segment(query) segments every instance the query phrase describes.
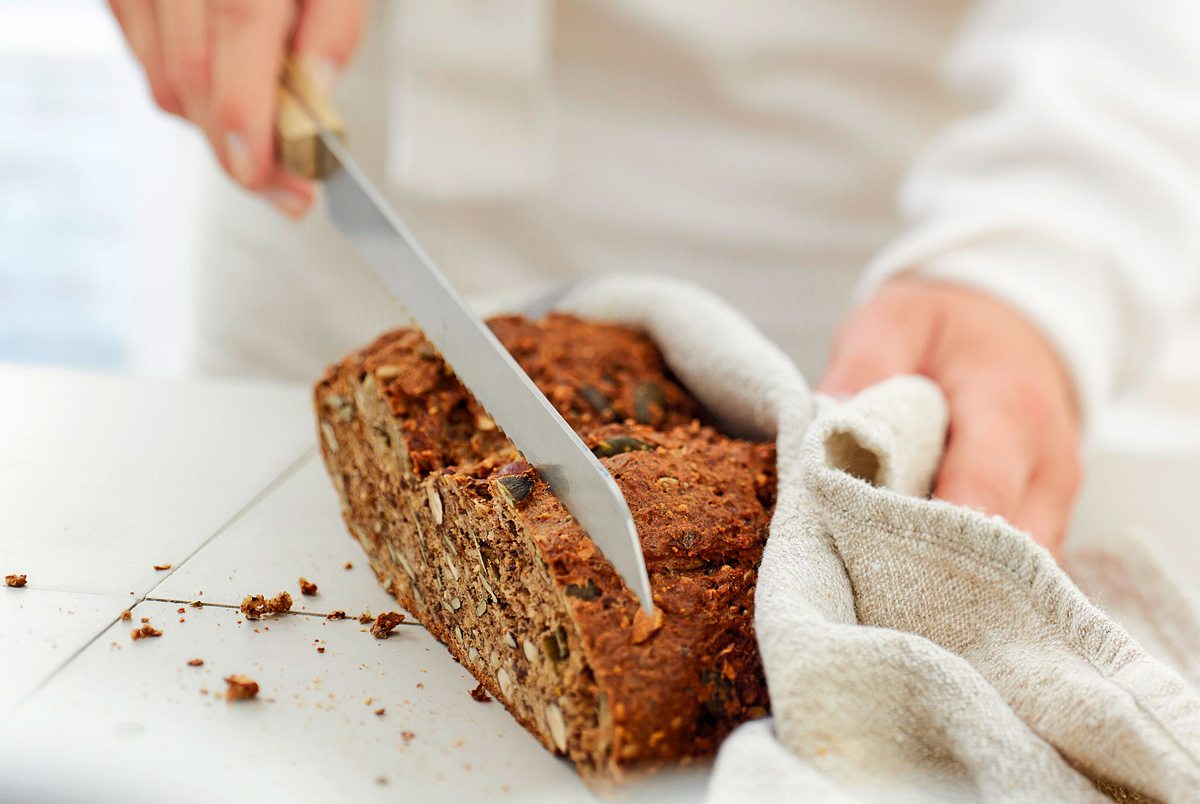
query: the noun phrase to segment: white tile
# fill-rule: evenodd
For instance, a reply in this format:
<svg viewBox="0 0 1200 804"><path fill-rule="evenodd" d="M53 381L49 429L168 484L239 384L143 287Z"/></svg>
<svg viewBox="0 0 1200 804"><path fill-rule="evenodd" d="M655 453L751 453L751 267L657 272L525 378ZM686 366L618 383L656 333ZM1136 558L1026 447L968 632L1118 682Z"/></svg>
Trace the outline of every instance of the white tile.
<svg viewBox="0 0 1200 804"><path fill-rule="evenodd" d="M151 591L151 597L181 600L200 600L238 605L246 594L273 595L284 589L293 596L295 610L326 613L340 608L352 616L366 609L375 612L400 609L393 598L380 587L360 546L348 534L342 520L337 496L326 474L320 457L314 453L305 463ZM298 580L301 576L318 584L318 594L310 597L299 594ZM344 569L347 562L352 563L352 570Z"/></svg>
<svg viewBox="0 0 1200 804"><path fill-rule="evenodd" d="M300 387L245 383L166 381L122 378L45 369L0 366L0 517L0 573L22 572L37 588L115 594L142 593L163 579L152 565L181 562L307 450L315 438L306 390Z"/></svg>
<svg viewBox="0 0 1200 804"><path fill-rule="evenodd" d="M392 639L375 640L355 621L330 622L316 616L290 615L268 621L240 622L237 611L213 606L185 611L183 624L174 604L144 602L134 608L134 626L143 615L165 631L161 638L130 641L130 623L117 623L20 708L18 723L43 731L47 724L88 722L95 728L107 728L112 738L141 745L144 763L155 764L157 744L186 741L195 759L217 772L253 770L261 790L237 790L242 800L450 801L501 798L514 801L591 801L592 797L569 764L550 755L495 702L478 703L468 695L475 682L420 626L400 626ZM216 696L224 690L223 675L248 674L262 686L258 701L229 703ZM190 658L204 658L204 667L187 667ZM315 639L327 650L317 654Z"/></svg>
<svg viewBox="0 0 1200 804"><path fill-rule="evenodd" d="M128 597L48 591L28 587L18 588L0 587L0 712L4 712L17 704L89 642L113 623L132 601Z"/></svg>

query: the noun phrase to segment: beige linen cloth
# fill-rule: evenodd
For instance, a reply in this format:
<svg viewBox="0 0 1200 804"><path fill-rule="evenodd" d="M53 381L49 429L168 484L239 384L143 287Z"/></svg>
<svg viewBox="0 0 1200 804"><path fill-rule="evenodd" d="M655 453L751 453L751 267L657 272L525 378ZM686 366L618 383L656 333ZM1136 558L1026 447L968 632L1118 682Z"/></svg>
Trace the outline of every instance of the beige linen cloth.
<svg viewBox="0 0 1200 804"><path fill-rule="evenodd" d="M1147 654L1124 630L1087 599L1045 551L1000 519L926 498L943 446L948 411L937 387L919 377L902 377L885 382L840 405L812 393L789 360L727 304L692 285L656 278L612 276L574 289L559 307L584 315L641 326L658 341L670 366L733 433L778 440L779 495L756 592L756 629L772 702L772 718L745 724L726 741L716 761L708 795L710 802L929 800L1087 801L1138 794L1169 802L1200 800L1200 700L1177 671ZM1177 622L1180 633L1159 630L1185 671L1194 671L1195 621L1177 610L1160 615L1144 604L1144 615ZM1135 563L1113 577L1136 585L1146 567ZM1103 568L1110 554L1089 565Z"/></svg>

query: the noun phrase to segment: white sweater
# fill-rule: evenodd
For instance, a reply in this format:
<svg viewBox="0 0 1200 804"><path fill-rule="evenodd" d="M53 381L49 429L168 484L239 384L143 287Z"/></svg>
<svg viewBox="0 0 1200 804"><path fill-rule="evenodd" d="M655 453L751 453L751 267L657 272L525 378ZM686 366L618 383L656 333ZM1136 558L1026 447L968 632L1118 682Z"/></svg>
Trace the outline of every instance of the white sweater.
<svg viewBox="0 0 1200 804"><path fill-rule="evenodd" d="M857 290L860 300L889 275L912 270L985 289L1007 300L1043 329L1067 359L1088 410L1133 379L1194 293L1200 268L1200 8L1194 0L991 0L974 4L939 0L704 0L441 0L378 5L363 53L343 84L341 102L351 122L352 146L457 285L475 299L529 291L614 270L681 275L714 289L745 311L817 381L834 328ZM199 362L207 369L312 378L323 363L396 321L397 311L318 215L297 228L215 178L209 185L199 260Z"/></svg>

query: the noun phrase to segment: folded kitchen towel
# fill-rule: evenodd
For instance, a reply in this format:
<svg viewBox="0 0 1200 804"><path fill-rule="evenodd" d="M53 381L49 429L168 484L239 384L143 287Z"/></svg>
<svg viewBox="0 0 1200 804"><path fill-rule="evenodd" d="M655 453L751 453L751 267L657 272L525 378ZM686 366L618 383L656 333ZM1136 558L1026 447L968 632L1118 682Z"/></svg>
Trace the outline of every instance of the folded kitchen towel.
<svg viewBox="0 0 1200 804"><path fill-rule="evenodd" d="M709 801L921 799L1031 801L1103 801L1102 792L1172 801L1200 800L1200 699L1175 670L1153 658L1084 596L1045 551L1001 520L926 498L946 434L946 406L936 386L916 376L891 379L842 404L814 395L784 355L729 306L693 286L654 278L608 277L572 291L560 307L579 314L641 326L658 341L670 366L729 429L739 434L777 439L779 494L756 593L756 628L772 703L772 720L746 724L727 740L716 760Z"/></svg>

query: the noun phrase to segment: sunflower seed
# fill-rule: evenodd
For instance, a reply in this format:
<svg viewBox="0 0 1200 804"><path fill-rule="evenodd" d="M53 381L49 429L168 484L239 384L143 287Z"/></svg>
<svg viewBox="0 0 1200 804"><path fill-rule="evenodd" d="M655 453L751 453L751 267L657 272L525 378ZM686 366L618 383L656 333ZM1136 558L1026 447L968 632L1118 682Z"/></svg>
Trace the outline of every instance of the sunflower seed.
<svg viewBox="0 0 1200 804"><path fill-rule="evenodd" d="M427 488L427 494L429 505L435 524L440 525L443 523L444 512L441 497L431 483Z"/></svg>
<svg viewBox="0 0 1200 804"><path fill-rule="evenodd" d="M340 448L333 427L326 421L322 420L320 426L321 431L327 447L332 454L336 454Z"/></svg>
<svg viewBox="0 0 1200 804"><path fill-rule="evenodd" d="M561 708L556 703L552 703L546 706L545 714L546 722L551 734L554 743L558 750L565 753L567 746L567 733L565 721Z"/></svg>
<svg viewBox="0 0 1200 804"><path fill-rule="evenodd" d="M497 681L502 693L507 696L510 692L511 688L511 679L506 669L504 668L500 668L497 673Z"/></svg>

